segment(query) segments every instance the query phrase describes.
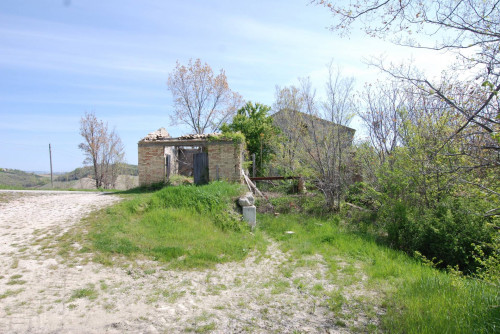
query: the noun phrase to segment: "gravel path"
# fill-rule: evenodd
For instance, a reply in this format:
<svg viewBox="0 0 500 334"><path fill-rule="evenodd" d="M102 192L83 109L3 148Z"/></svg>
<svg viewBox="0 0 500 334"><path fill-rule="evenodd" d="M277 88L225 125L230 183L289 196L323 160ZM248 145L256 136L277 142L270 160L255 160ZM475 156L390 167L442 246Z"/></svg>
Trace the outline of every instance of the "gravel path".
<svg viewBox="0 0 500 334"><path fill-rule="evenodd" d="M336 310L328 301L329 296L338 296L339 288L332 284L326 264L320 256L304 257L299 265L273 243L269 244L266 255L256 253L248 257L244 262L219 265L214 269L197 271L175 271L163 269L158 263L150 261L127 263L119 267L109 267L87 261L83 255L67 259L57 254L52 247L58 237L92 211L120 201L119 196L99 193L49 192L0 192L0 333L163 333L196 332L233 333L247 332L266 333L270 332L289 333L299 332L314 333L347 333L349 326L364 328L371 320L361 311L346 324L346 320L340 321L339 315L349 311L343 306ZM342 292L346 301L357 296L371 296L360 283Z"/></svg>

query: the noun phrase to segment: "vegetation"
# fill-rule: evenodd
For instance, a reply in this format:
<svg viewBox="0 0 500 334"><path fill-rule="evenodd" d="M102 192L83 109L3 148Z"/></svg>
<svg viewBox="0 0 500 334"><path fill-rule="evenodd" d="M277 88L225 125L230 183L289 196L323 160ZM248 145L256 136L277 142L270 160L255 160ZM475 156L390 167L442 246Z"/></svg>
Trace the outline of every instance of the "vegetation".
<svg viewBox="0 0 500 334"><path fill-rule="evenodd" d="M117 260L116 255L132 258L141 257L152 258L176 268L190 268L209 267L215 264L243 259L250 251L259 245L263 247L264 243L261 234L250 235L248 227L237 215L231 214L234 204L234 199L244 191L239 185L229 184L222 182L215 182L204 186L182 185L174 187L168 186L155 192L129 192L130 199L104 211L99 212L88 219L88 237L85 241L87 250L96 252L96 261L107 264ZM75 238L81 237L80 233L75 231Z"/></svg>
<svg viewBox="0 0 500 334"><path fill-rule="evenodd" d="M221 126L221 130L223 134L235 132L240 132L244 135L247 148L249 155L255 154L256 158L256 165L252 168L256 168L257 176L266 175L266 171L263 167L268 166L274 155L274 145L280 130L274 126L272 117L268 115L271 107L257 103L247 102L246 105L238 110L231 123L226 123Z"/></svg>
<svg viewBox="0 0 500 334"><path fill-rule="evenodd" d="M62 182L67 181L72 181L79 180L86 177L93 177L93 167L89 166L86 166L77 168L72 171L59 175L54 178L54 181L58 181ZM127 175L138 176L138 166L124 163L120 163L117 167L120 175Z"/></svg>
<svg viewBox="0 0 500 334"><path fill-rule="evenodd" d="M275 121L283 133L276 146L276 159L274 163L282 174L292 174L305 176L312 180L317 188L323 193L328 208L338 211L344 193L352 177L351 159L352 155L351 147L354 131L348 127L354 113L354 102L353 78L343 77L338 69L334 69L332 62L329 67L329 76L326 85L326 97L325 101L319 101L309 79L305 78L299 79L300 87L293 86L276 89L276 100L274 108L277 112L274 116Z"/></svg>
<svg viewBox="0 0 500 334"><path fill-rule="evenodd" d="M119 168L122 164L124 156L124 149L120 137L116 134L114 130L109 130L107 123L97 119L93 112L87 113L80 119L80 134L83 138L84 142L80 143L79 147L83 152L86 157L83 164L91 164L93 168L93 174L97 189L102 188L114 188L116 180L119 174Z"/></svg>
<svg viewBox="0 0 500 334"><path fill-rule="evenodd" d="M294 214L289 214L276 217L269 215L259 215L260 228L280 242L284 250L291 251L297 257L318 253L322 255L329 265L333 280L339 271L338 262L339 257L351 264L356 264L368 277L368 286L380 294L380 304L385 306L387 312L382 318L382 328L390 333L492 333L497 331L500 325L500 293L498 287L477 279L468 278L444 273L404 255L403 253L378 244L372 236L349 232L338 217L318 218ZM346 285L355 284L358 280L348 279L336 279L337 284ZM331 302L343 304L347 301L339 296Z"/></svg>
<svg viewBox="0 0 500 334"><path fill-rule="evenodd" d="M222 140L231 141L235 144L245 143L245 136L240 132L223 132L225 133L216 134L209 136L208 139L210 141L217 141Z"/></svg>
<svg viewBox="0 0 500 334"><path fill-rule="evenodd" d="M31 188L40 187L50 182L50 178L49 178L32 173L28 173L23 171L12 169L0 168L0 187L3 188L13 189L22 188Z"/></svg>
<svg viewBox="0 0 500 334"><path fill-rule="evenodd" d="M371 211L360 211L370 216L363 221L370 227L363 229L353 226L354 217L323 213L324 203L321 195L284 195L270 199L282 213L278 216L271 214L259 214L257 229L251 233L238 217L231 214L236 197L245 191L238 185L214 182L204 186L182 185L149 190L141 189L124 192L126 200L112 207L96 213L85 221L88 234L75 229L65 241L69 246L76 241L84 247L79 252L92 252L95 261L105 264L122 263L123 259L153 259L171 268L185 269L210 267L217 263L243 260L251 250L264 250L266 246L265 236L272 237L297 262L296 266L306 265L308 256L318 254L326 261L330 275L326 278L339 288L334 291L327 291L320 286L310 293L335 314L336 323L354 330L369 332L381 330L391 333L434 333L443 332L466 333L488 333L497 331L500 325L500 291L495 283L482 277L468 277L455 270L448 273L435 268L435 263L423 257L409 257L404 252L388 247L386 239L371 222ZM351 189L349 197L356 204L377 207L380 194L363 184ZM375 298L350 297L349 290L361 284ZM95 290L91 287L73 292L72 298L93 298ZM360 311L370 320L366 328L352 327ZM290 284L287 280L272 282L270 293L277 293ZM284 275L289 275L295 267L282 268Z"/></svg>
<svg viewBox="0 0 500 334"><path fill-rule="evenodd" d="M274 162L285 174L290 171L307 177L323 195L326 207L330 211L341 210L351 229L375 234L388 245L442 269L484 279L498 285L500 268L500 158L500 117L499 16L498 3L494 1L367 1L337 2L320 0L311 2L326 7L337 21L332 28L342 34L358 24L370 36L390 39L397 44L433 50L447 50L457 54L457 62L439 78L431 80L410 64L389 65L380 60L372 60L372 64L388 75L388 80L365 85L357 100L353 98L352 79L344 78L330 67L326 101L319 102L308 78L300 79L300 86L277 88L275 110L290 116L282 123L284 138L275 148L278 153ZM362 119L370 140L351 147L348 135L339 130L348 125L354 112ZM339 124L325 130L326 120ZM365 180L363 184L352 184L354 178ZM297 205L290 201L290 208ZM435 34L439 30L447 34Z"/></svg>
<svg viewBox="0 0 500 334"><path fill-rule="evenodd" d="M173 96L174 104L174 112L170 117L173 125L184 124L188 126L197 134L202 134L209 130L214 131L219 129L221 125L229 120L235 113L242 103L242 98L239 94L232 91L229 87L224 70L220 70L219 74L215 77L211 67L207 64L202 64L201 60L198 59L194 61L190 60L187 66L181 64L177 61L175 69L169 74L168 83L168 87Z"/></svg>

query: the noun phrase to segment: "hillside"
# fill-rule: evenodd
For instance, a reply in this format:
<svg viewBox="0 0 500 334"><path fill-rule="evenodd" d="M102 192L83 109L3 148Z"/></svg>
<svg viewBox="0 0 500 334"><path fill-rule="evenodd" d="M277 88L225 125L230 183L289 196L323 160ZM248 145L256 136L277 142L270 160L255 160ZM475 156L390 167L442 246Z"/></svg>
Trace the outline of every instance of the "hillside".
<svg viewBox="0 0 500 334"><path fill-rule="evenodd" d="M18 188L31 188L40 187L49 183L50 183L50 178L32 173L25 172L20 170L3 168L0 168L0 186Z"/></svg>
<svg viewBox="0 0 500 334"><path fill-rule="evenodd" d="M74 181L79 180L84 178L93 177L93 171L92 166L85 166L83 167L77 168L67 173L64 173L56 177L54 181L64 182L62 181ZM120 175L138 176L138 166L129 164L121 164L120 169Z"/></svg>
<svg viewBox="0 0 500 334"><path fill-rule="evenodd" d="M50 174L38 174L12 169L0 168L0 188L27 188L56 189L95 189L95 182L93 179L92 167L86 165L85 167L77 168L71 172L54 175L52 187L50 180ZM121 167L120 174L116 183L116 189L123 190L129 189L138 186L138 168L136 165L124 164Z"/></svg>

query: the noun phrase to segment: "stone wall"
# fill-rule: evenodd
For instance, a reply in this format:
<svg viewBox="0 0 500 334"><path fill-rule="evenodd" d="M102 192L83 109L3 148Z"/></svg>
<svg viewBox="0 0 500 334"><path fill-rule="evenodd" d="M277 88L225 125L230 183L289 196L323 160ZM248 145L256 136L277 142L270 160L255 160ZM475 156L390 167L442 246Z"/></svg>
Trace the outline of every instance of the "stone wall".
<svg viewBox="0 0 500 334"><path fill-rule="evenodd" d="M165 166L165 151L164 146L151 143L139 143L138 148L138 163L139 185L142 186L160 182L165 182L166 175Z"/></svg>
<svg viewBox="0 0 500 334"><path fill-rule="evenodd" d="M209 143L207 146L209 165L209 180L212 181L217 180L217 175L219 176L219 180L223 180L233 182L242 182L243 177L241 173L243 158L243 145L230 142L215 141Z"/></svg>

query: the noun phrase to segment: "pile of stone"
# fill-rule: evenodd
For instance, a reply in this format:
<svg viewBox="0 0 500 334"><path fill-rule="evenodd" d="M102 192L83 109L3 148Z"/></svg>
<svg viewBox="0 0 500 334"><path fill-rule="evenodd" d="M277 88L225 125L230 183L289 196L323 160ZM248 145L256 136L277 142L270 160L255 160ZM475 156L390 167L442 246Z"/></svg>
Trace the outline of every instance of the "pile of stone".
<svg viewBox="0 0 500 334"><path fill-rule="evenodd" d="M255 200L253 194L249 192L242 196L238 199L238 203L241 207L242 208L243 220L244 220L250 225L252 229L255 227L256 223L256 209L255 204L254 206Z"/></svg>
<svg viewBox="0 0 500 334"><path fill-rule="evenodd" d="M161 128L156 131L149 133L144 139L144 141L154 141L170 138L170 136L166 129L165 128Z"/></svg>

